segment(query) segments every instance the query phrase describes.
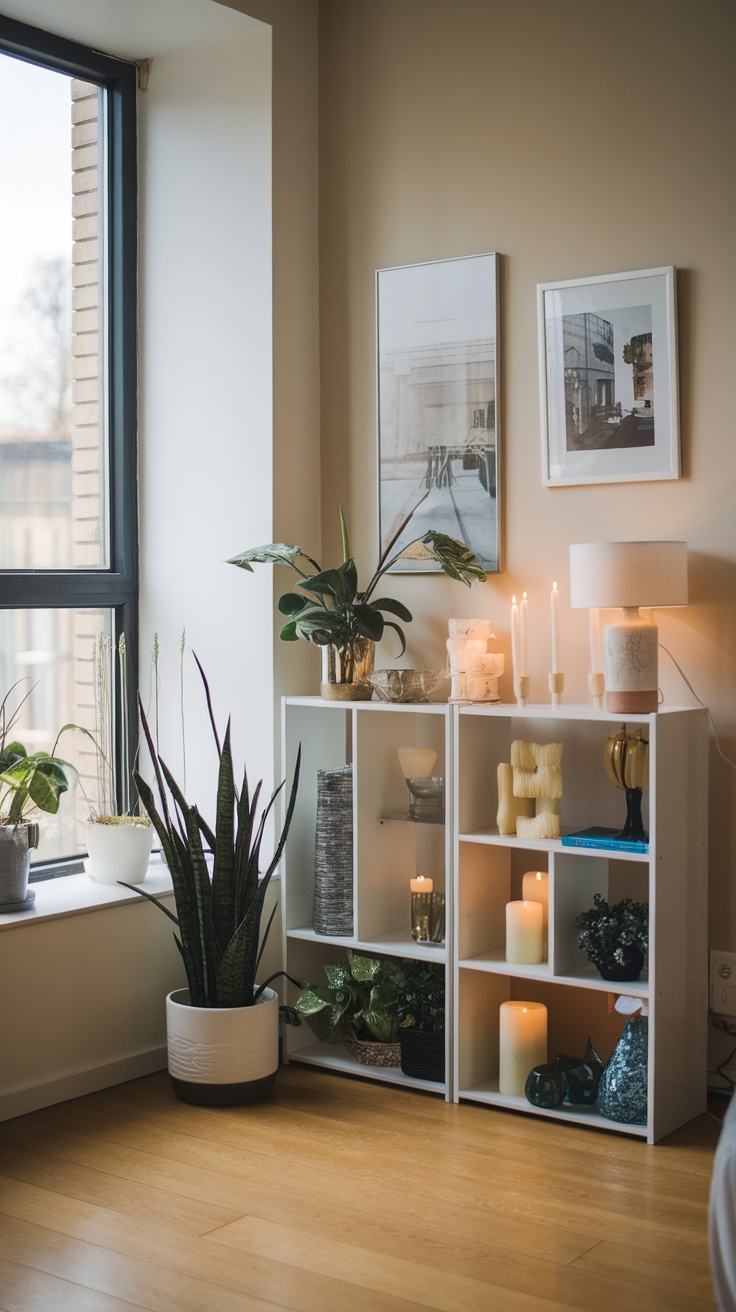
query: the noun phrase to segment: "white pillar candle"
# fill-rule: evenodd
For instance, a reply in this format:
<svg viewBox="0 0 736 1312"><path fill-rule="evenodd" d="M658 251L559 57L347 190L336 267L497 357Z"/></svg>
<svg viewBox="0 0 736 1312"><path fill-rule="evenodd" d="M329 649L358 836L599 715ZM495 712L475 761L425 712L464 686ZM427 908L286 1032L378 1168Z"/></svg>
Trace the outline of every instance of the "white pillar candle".
<svg viewBox="0 0 736 1312"><path fill-rule="evenodd" d="M523 592L519 612L519 642L520 668L518 672L522 677L528 676L529 672L528 663L528 604L527 593Z"/></svg>
<svg viewBox="0 0 736 1312"><path fill-rule="evenodd" d="M471 674L479 674L492 675L497 677L503 673L504 660L502 655L494 653L484 653L468 652L465 656L464 672Z"/></svg>
<svg viewBox="0 0 736 1312"><path fill-rule="evenodd" d="M527 1078L533 1067L547 1062L547 1008L542 1004L533 1002L509 1001L500 1005L499 1022L499 1090L501 1094L523 1097Z"/></svg>
<svg viewBox="0 0 736 1312"><path fill-rule="evenodd" d="M486 652L488 639L484 637L476 637L472 638L450 638L446 639L446 645L447 651L451 654L461 652L477 652L482 653Z"/></svg>
<svg viewBox="0 0 736 1312"><path fill-rule="evenodd" d="M548 873L544 871L531 871L524 873L522 881L522 900L541 903L543 914L543 959L547 959L548 943Z"/></svg>
<svg viewBox="0 0 736 1312"><path fill-rule="evenodd" d="M426 877L421 875L414 878L410 879L410 891L413 893L433 893L433 882L432 878Z"/></svg>
<svg viewBox="0 0 736 1312"><path fill-rule="evenodd" d="M506 903L506 961L515 964L540 964L543 959L543 909L540 902L524 900Z"/></svg>
<svg viewBox="0 0 736 1312"><path fill-rule="evenodd" d="M514 676L520 675L521 671L519 663L520 658L519 641L519 609L515 596L512 596L511 615L512 662Z"/></svg>
<svg viewBox="0 0 736 1312"><path fill-rule="evenodd" d="M553 673L559 672L559 595L556 582L553 582L551 594L551 631L552 653L552 664L551 669Z"/></svg>
<svg viewBox="0 0 736 1312"><path fill-rule="evenodd" d="M592 607L589 612L590 652L590 673L603 673L603 666L600 618L600 610Z"/></svg>
<svg viewBox="0 0 736 1312"><path fill-rule="evenodd" d="M405 778L430 776L437 759L437 753L434 749L417 747L403 747L398 749L398 755L401 768Z"/></svg>

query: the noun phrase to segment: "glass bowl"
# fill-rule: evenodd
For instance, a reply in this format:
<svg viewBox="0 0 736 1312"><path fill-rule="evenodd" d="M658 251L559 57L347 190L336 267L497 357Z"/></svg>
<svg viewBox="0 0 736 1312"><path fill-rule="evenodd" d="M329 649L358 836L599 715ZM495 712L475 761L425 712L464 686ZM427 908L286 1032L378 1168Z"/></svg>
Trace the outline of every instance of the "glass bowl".
<svg viewBox="0 0 736 1312"><path fill-rule="evenodd" d="M425 702L433 700L447 700L441 696L443 683L448 681L443 671L390 668L376 671L366 679L373 688L380 701L397 703L406 702Z"/></svg>

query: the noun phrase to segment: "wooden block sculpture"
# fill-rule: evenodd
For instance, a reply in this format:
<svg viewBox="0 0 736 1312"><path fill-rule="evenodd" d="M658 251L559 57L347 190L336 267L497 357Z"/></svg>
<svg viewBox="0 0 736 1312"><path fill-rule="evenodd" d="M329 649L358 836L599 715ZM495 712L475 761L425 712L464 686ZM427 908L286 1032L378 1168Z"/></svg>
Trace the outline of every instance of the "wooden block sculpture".
<svg viewBox="0 0 736 1312"><path fill-rule="evenodd" d="M511 763L499 765L497 774L499 795L497 822L500 833L532 838L556 838L560 837L559 800L562 795L562 777L561 762L563 745L559 743L539 744L523 740L514 740L511 746Z"/></svg>

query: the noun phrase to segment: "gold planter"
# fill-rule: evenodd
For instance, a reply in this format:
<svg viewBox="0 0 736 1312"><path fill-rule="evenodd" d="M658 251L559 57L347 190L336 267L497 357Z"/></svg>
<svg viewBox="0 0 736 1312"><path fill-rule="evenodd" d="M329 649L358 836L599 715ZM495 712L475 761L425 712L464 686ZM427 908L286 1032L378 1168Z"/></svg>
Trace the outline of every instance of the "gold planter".
<svg viewBox="0 0 736 1312"><path fill-rule="evenodd" d="M347 701L372 699L373 686L366 681L373 671L375 656L375 643L369 639L360 637L345 645L327 644L321 647L322 661L322 677L320 692L323 699Z"/></svg>

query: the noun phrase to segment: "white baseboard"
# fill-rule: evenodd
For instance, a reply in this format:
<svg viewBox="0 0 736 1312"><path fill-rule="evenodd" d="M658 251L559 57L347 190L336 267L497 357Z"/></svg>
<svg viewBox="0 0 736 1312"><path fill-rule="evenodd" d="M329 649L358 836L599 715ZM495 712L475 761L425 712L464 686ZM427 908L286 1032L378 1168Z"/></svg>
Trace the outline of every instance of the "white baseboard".
<svg viewBox="0 0 736 1312"><path fill-rule="evenodd" d="M0 1094L0 1121L12 1119L61 1102L166 1069L167 1065L167 1052L164 1046L96 1067L77 1072L63 1077L24 1089Z"/></svg>

